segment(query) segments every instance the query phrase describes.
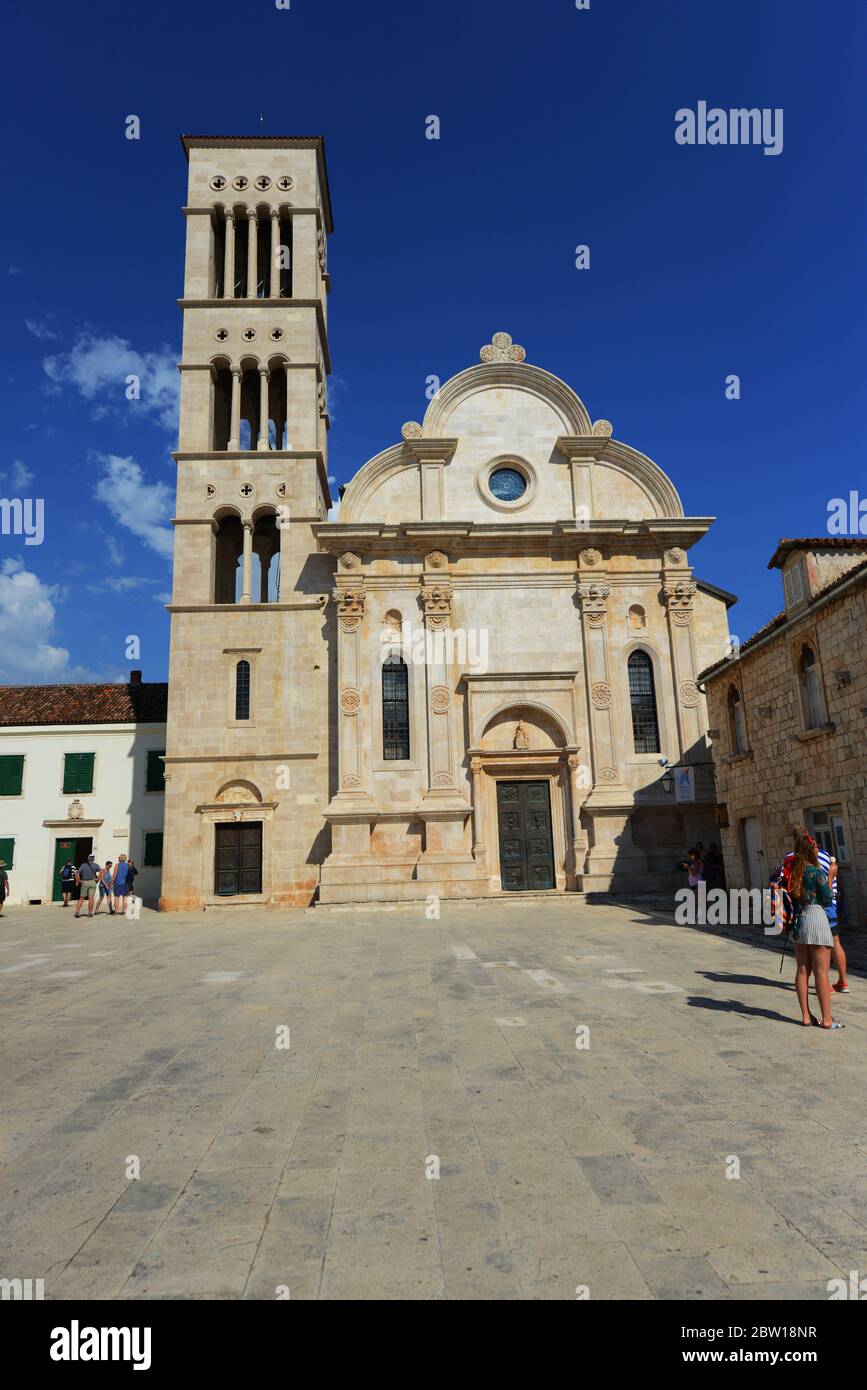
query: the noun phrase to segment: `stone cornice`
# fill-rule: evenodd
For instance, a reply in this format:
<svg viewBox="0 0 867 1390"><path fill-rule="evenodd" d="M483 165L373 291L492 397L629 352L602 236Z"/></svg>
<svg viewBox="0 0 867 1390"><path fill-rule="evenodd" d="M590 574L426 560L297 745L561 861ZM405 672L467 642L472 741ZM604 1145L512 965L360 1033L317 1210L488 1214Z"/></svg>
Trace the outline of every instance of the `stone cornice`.
<svg viewBox="0 0 867 1390"><path fill-rule="evenodd" d="M176 301L183 312L199 308L213 309L242 308L249 312L255 309L284 310L295 308L315 308L319 339L322 350L326 373L330 374L332 370L323 302L321 298L308 299L290 298L233 298L181 298Z"/></svg>
<svg viewBox="0 0 867 1390"><path fill-rule="evenodd" d="M585 527L572 520L549 522L496 522L448 521L387 523L315 523L312 527L320 551L337 555L346 550L363 549L371 555L414 552L435 545L447 551L452 547L456 554L526 552L528 546L541 553L552 547L565 554L597 542L610 550L614 542L618 551L655 554L674 542L687 549L707 532L714 519L673 517L642 520L599 520Z"/></svg>

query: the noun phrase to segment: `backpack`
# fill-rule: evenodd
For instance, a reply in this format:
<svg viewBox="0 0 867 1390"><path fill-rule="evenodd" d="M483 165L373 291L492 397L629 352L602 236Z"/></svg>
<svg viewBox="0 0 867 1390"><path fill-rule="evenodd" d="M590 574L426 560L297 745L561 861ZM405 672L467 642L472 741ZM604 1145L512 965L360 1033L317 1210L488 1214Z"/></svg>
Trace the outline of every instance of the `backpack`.
<svg viewBox="0 0 867 1390"><path fill-rule="evenodd" d="M788 890L778 881L772 880L770 884L771 904L775 921L781 932L787 933L793 929L798 915L798 911Z"/></svg>

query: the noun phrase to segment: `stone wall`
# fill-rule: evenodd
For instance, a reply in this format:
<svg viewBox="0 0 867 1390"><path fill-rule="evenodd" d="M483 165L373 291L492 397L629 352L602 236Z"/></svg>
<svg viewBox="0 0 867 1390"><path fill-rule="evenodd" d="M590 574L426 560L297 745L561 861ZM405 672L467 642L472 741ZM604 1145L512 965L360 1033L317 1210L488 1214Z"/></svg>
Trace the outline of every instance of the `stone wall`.
<svg viewBox="0 0 867 1390"><path fill-rule="evenodd" d="M858 899L850 904L849 920L863 923L867 894L867 647L867 578L862 578L857 587L830 600L816 612L815 606L754 650L749 650L706 681L709 722L712 731L718 798L727 808L729 824L722 832L728 884L748 887L741 821L755 815L761 824L766 864L773 870L790 847L790 824L803 821L811 808L841 804L849 836ZM818 659L829 728L805 731L798 685L798 661L805 640L812 643ZM748 752L735 754L728 712L729 694L734 683L740 689L745 712Z"/></svg>

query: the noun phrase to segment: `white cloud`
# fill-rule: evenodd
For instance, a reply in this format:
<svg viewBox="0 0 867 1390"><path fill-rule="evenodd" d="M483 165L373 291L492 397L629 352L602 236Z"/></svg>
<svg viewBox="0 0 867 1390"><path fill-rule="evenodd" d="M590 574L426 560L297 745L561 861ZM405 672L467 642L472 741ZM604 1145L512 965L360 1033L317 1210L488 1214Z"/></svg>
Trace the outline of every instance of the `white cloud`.
<svg viewBox="0 0 867 1390"><path fill-rule="evenodd" d="M72 385L85 400L95 403L97 416L126 409L137 410L153 417L167 430L175 431L177 423L179 384L175 353L166 346L154 352L139 353L125 340L114 335L99 335L90 330L83 330L78 333L71 351L43 359L43 367L55 391ZM127 380L129 376L138 377L140 400L126 400Z"/></svg>
<svg viewBox="0 0 867 1390"><path fill-rule="evenodd" d="M59 596L58 587L44 584L36 574L25 569L22 561L9 558L0 565L0 681L13 684L95 680L93 673L83 667L70 667L70 651L51 640L55 635L55 602Z"/></svg>
<svg viewBox="0 0 867 1390"><path fill-rule="evenodd" d="M56 320L54 314L49 314L40 319L30 319L25 317L24 322L29 332L39 340L58 340L61 335L56 325Z"/></svg>
<svg viewBox="0 0 867 1390"><path fill-rule="evenodd" d="M104 475L95 485L96 498L107 506L119 524L125 527L156 552L166 558L170 558L173 550L173 534L167 523L172 513L173 491L165 482L147 483L139 465L132 457L125 458L114 455L103 455L100 460L104 468Z"/></svg>
<svg viewBox="0 0 867 1390"><path fill-rule="evenodd" d="M93 593L108 592L131 592L149 586L155 585L162 581L154 578L135 576L116 576L112 575L99 582L85 585L87 591Z"/></svg>
<svg viewBox="0 0 867 1390"><path fill-rule="evenodd" d="M163 605L171 603L172 597L171 592L162 592L151 596L155 601Z"/></svg>
<svg viewBox="0 0 867 1390"><path fill-rule="evenodd" d="M18 459L13 461L11 470L0 473L0 485L8 489L10 493L18 495L25 493L34 479L34 474Z"/></svg>

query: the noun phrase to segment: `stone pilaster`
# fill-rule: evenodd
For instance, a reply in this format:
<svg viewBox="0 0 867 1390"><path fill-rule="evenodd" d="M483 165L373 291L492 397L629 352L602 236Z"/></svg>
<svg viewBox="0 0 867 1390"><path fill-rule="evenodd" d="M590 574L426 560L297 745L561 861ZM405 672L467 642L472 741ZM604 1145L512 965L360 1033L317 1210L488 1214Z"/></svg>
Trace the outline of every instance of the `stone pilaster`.
<svg viewBox="0 0 867 1390"><path fill-rule="evenodd" d="M440 878L444 873L473 862L465 843L465 826L471 807L458 787L454 727L454 673L452 669L452 643L448 638L451 623L453 591L445 557L440 551L426 556L421 583L420 601L424 616L426 643L426 712L428 755L428 786L417 812L425 820L426 846L418 865L418 877L430 879Z"/></svg>
<svg viewBox="0 0 867 1390"><path fill-rule="evenodd" d="M696 668L693 623L695 584L689 578L663 584L663 596L667 613L672 675L677 722L680 758L689 760L689 754L704 747L704 723L701 697L696 680Z"/></svg>
<svg viewBox="0 0 867 1390"><path fill-rule="evenodd" d="M607 601L610 590L603 572L593 574L592 579L581 572L576 592L581 615L582 640L594 786L612 787L620 784L612 689L610 679L607 624Z"/></svg>

